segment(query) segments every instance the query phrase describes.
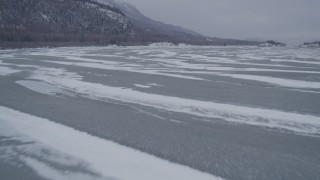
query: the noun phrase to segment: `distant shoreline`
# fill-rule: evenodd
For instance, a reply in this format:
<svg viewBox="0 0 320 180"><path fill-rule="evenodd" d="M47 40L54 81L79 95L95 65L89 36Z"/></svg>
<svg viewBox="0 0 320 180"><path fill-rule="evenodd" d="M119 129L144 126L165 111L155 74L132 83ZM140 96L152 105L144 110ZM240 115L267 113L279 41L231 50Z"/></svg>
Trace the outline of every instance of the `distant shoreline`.
<svg viewBox="0 0 320 180"><path fill-rule="evenodd" d="M79 43L81 42L0 42L0 50L10 49L14 49L33 48L46 48L65 47L75 47L94 46L100 46L117 45L115 44L102 44L87 42ZM131 46L135 45L139 45L137 44L131 44ZM124 46L128 46L128 44L126 43L127 45ZM121 43L120 45L122 45ZM141 43L140 45L142 45Z"/></svg>
<svg viewBox="0 0 320 180"><path fill-rule="evenodd" d="M13 49L35 48L48 48L67 47L77 47L96 46L100 46L100 47L116 45L114 46L147 46L151 43L127 43L127 42L116 44L103 44L88 42L82 42L84 43L76 42L0 42L0 50ZM201 45L193 44L189 44L192 46L222 46L220 47L226 46L222 44L214 44L210 45L206 44ZM240 44L236 45L234 44L226 45L227 46L257 46L254 44Z"/></svg>

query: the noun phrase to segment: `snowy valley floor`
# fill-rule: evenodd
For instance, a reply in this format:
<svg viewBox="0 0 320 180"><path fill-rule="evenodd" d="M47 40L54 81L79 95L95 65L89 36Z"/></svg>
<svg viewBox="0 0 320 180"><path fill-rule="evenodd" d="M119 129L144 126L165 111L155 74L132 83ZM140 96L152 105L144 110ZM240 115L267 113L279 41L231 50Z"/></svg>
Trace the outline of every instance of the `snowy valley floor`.
<svg viewBox="0 0 320 180"><path fill-rule="evenodd" d="M0 52L0 179L153 179L221 179L237 179L241 180L256 179L318 179L320 174L320 52L315 49L291 48L217 47L187 47L99 47L5 50Z"/></svg>

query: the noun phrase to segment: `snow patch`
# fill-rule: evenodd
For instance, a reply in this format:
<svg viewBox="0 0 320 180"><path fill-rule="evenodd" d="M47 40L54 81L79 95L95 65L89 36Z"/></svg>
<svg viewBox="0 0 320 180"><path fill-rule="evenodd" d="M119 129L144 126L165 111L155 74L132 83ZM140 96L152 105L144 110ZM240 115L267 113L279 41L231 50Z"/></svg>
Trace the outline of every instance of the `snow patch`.
<svg viewBox="0 0 320 180"><path fill-rule="evenodd" d="M160 42L158 43L153 43L149 44L149 47L161 47L166 46L164 47L169 46L177 46L175 44L167 42Z"/></svg>
<svg viewBox="0 0 320 180"><path fill-rule="evenodd" d="M303 81L297 80L287 79L279 78L264 76L253 75L235 74L217 74L220 76L225 76L234 78L250 80L264 82L281 86L285 87L296 88L301 88L320 89L320 82Z"/></svg>
<svg viewBox="0 0 320 180"><path fill-rule="evenodd" d="M16 73L21 72L20 70L16 70L8 67L0 66L0 75L3 76L4 76Z"/></svg>
<svg viewBox="0 0 320 180"><path fill-rule="evenodd" d="M126 66L122 66L111 64L108 63L110 62L106 62L102 64L98 63L91 63L81 62L77 63L67 62L47 61L44 62L47 62L65 65L77 66L89 68L95 68L99 69L112 70L125 71L137 73L147 74L165 76L177 78L193 80L205 80L205 79L192 76L188 76L184 75L170 73L170 69L169 72L163 72L156 69L143 69L134 67Z"/></svg>
<svg viewBox="0 0 320 180"><path fill-rule="evenodd" d="M139 84L134 84L135 87L142 88L150 88L151 86Z"/></svg>
<svg viewBox="0 0 320 180"><path fill-rule="evenodd" d="M87 174L79 172L74 172L65 170L63 171L58 171L60 170L54 168L47 164L38 160L28 157L23 157L22 159L25 164L30 167L40 176L47 179L52 180L107 180L107 178L96 177L90 174Z"/></svg>
<svg viewBox="0 0 320 180"><path fill-rule="evenodd" d="M159 87L164 86L156 83L148 83L147 85L151 86L155 86Z"/></svg>
<svg viewBox="0 0 320 180"><path fill-rule="evenodd" d="M16 81L16 83L29 89L33 91L35 91L42 94L50 95L67 94L71 95L71 93L69 93L61 88L58 87L48 83L38 81L22 80L18 80L20 81Z"/></svg>
<svg viewBox="0 0 320 180"><path fill-rule="evenodd" d="M111 179L134 180L159 180L170 179L175 180L179 179L188 180L193 180L197 179L206 180L215 180L222 179L212 175L194 170L188 167L172 163L124 146L115 143L107 140L102 139L57 123L55 123L46 119L34 116L4 107L0 106L0 130L3 125L10 128L6 130L16 135L26 137L36 143L41 144L55 151L68 156L79 159L88 164L87 165L99 174L96 176L85 174L82 172L73 172L62 169L58 171L49 165L32 158L24 157L25 163L35 170L40 175L45 178L61 180L68 179ZM3 131L0 131L1 136Z"/></svg>
<svg viewBox="0 0 320 180"><path fill-rule="evenodd" d="M48 16L40 12L39 13L45 21L49 22L49 20L50 20Z"/></svg>
<svg viewBox="0 0 320 180"><path fill-rule="evenodd" d="M156 83L149 83L145 85L141 84L134 84L135 87L141 88L145 88L158 87L163 86Z"/></svg>

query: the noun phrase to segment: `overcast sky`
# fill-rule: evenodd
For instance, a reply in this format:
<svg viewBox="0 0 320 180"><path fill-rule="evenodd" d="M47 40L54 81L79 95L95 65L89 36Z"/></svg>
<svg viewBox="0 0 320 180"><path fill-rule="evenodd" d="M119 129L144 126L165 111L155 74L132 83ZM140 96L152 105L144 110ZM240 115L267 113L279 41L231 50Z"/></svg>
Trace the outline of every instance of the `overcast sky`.
<svg viewBox="0 0 320 180"><path fill-rule="evenodd" d="M142 13L151 18L157 20L167 23L182 26L209 36L241 39L254 38L273 39L287 42L288 43L298 43L308 41L320 40L320 0L123 0L136 6Z"/></svg>

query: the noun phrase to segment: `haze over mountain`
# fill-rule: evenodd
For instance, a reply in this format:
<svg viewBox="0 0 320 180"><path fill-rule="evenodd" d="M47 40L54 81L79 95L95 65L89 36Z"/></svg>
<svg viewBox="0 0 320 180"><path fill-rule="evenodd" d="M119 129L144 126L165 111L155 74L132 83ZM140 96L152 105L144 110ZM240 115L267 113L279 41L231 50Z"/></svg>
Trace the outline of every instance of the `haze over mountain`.
<svg viewBox="0 0 320 180"><path fill-rule="evenodd" d="M299 44L304 42L320 40L320 25L319 21L320 13L319 9L320 5L320 0L270 0L266 1L248 0L235 1L233 0L164 0L159 1L155 0L124 0L124 1L135 4L136 7L147 16L157 20L186 27L208 36L219 37L225 37L239 39L248 39L257 38L266 40L273 39L285 42L291 44Z"/></svg>

